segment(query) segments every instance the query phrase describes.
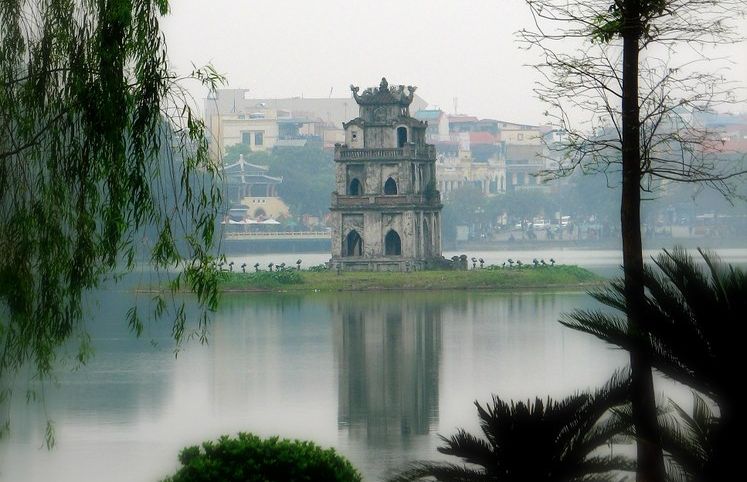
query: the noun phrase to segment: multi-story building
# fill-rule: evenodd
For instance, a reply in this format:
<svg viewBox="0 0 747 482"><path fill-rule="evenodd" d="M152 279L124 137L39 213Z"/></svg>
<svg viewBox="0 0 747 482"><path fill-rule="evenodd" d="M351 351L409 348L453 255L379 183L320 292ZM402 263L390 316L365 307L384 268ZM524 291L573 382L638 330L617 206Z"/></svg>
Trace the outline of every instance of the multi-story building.
<svg viewBox="0 0 747 482"><path fill-rule="evenodd" d="M518 189L535 189L543 186L537 174L546 168L546 152L544 138L551 130L546 126L531 126L490 119L479 119L473 116L457 115L448 117L450 137L448 142L438 142L436 146L438 154L437 173L439 190L445 195L454 190L469 185L477 187L487 195L509 192Z"/></svg>

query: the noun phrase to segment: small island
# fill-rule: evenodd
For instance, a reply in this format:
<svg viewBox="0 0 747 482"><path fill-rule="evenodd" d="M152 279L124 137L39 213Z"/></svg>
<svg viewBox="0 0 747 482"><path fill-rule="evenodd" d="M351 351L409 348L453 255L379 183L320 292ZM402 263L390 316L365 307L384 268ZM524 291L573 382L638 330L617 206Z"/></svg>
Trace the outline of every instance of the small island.
<svg viewBox="0 0 747 482"><path fill-rule="evenodd" d="M603 281L602 277L578 266L560 265L536 267L525 266L520 268L489 267L466 270L431 270L412 272L335 271L320 269L303 270L291 269L249 272L223 272L219 290L225 292L260 292L287 291L306 292L401 290L466 290L477 289L481 290L554 289L586 289Z"/></svg>

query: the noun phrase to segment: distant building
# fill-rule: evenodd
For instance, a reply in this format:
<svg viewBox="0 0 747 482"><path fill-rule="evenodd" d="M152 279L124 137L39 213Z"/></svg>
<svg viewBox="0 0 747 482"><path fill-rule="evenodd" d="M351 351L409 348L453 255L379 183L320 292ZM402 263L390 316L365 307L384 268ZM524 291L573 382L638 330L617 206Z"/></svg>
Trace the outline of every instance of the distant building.
<svg viewBox="0 0 747 482"><path fill-rule="evenodd" d="M413 117L428 124L426 131L426 142L434 144L441 142L447 142L450 140L449 133L449 126L448 115L440 109L427 109L423 110L418 110Z"/></svg>
<svg viewBox="0 0 747 482"><path fill-rule="evenodd" d="M242 156L237 162L228 164L223 167L224 187L224 195L231 208L229 214L236 221L243 219L254 219L261 220L289 216L288 206L278 197L277 186L282 182L282 178L270 176L268 175L269 167L247 163Z"/></svg>
<svg viewBox="0 0 747 482"><path fill-rule="evenodd" d="M435 149L425 141L426 123L410 116L409 109L414 97L415 87L389 86L385 78L378 88L369 88L359 95L357 87L351 87L359 107L359 116L344 125L346 143L335 147L336 179L336 191L332 196L332 268L346 270L392 270L399 271L423 269L431 258L441 258L440 216L441 206L439 193L436 189Z"/></svg>
<svg viewBox="0 0 747 482"><path fill-rule="evenodd" d="M435 143L438 155L437 170L438 188L446 197L451 191L467 186L478 187L486 196L508 192L518 189L530 189L545 188L537 174L546 168L546 152L544 137L551 133L549 126L533 126L491 119L482 119L467 115L447 115L449 140Z"/></svg>
<svg viewBox="0 0 747 482"><path fill-rule="evenodd" d="M717 133L722 143L720 148L723 152L732 153L747 153L747 114L726 114L711 112L699 113L695 121L710 131Z"/></svg>
<svg viewBox="0 0 747 482"><path fill-rule="evenodd" d="M205 113L206 125L213 135L214 140L212 147L216 154L223 154L227 147L241 143L258 152L284 146L302 146L310 142L315 142L332 149L334 144L344 142L344 134L342 125L355 111L357 105L353 98L252 98L247 89L219 89L213 96L205 100ZM413 101L413 107L420 109L428 104L417 96Z"/></svg>
<svg viewBox="0 0 747 482"><path fill-rule="evenodd" d="M473 132L477 130L475 126L479 121L478 117L466 115L454 115L449 115L448 118L449 126L449 130L451 133L468 132Z"/></svg>
<svg viewBox="0 0 747 482"><path fill-rule="evenodd" d="M505 154L506 190L510 191L518 189L525 189L542 188L541 179L537 174L546 167L546 161L544 153L544 145L539 142L532 144L505 144Z"/></svg>
<svg viewBox="0 0 747 482"><path fill-rule="evenodd" d="M468 186L473 186L479 189L486 195L491 195L506 192L506 174L505 163L502 157L491 159L487 162L475 162L468 153L461 157L449 157L439 156L436 167L439 191L446 196L453 191Z"/></svg>

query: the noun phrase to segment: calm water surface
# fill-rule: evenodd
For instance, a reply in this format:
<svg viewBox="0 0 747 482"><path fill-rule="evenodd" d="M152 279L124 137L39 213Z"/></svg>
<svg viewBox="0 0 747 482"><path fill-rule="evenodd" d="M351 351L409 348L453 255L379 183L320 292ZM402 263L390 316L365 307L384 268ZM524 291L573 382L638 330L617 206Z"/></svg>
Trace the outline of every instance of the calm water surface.
<svg viewBox="0 0 747 482"><path fill-rule="evenodd" d="M58 383L44 386L45 404L26 406L22 391L13 398L11 435L0 442L0 481L156 481L177 469L177 453L183 446L241 431L313 440L338 449L363 471L367 480L377 480L409 460L436 457L437 433L450 434L459 426L478 430L473 400L487 401L494 392L506 398L523 399L537 395L559 397L579 389L599 385L617 368L627 363L624 353L610 349L593 338L562 327L556 321L561 313L594 304L586 294L571 292L531 292L521 293L449 292L363 293L290 295L227 295L214 319L209 345L190 344L175 359L168 323L151 324L141 340L134 339L123 320L130 305L147 302L128 291L100 292L88 318L96 353L89 365L73 373L61 370ZM55 421L58 445L51 451L42 448L46 417ZM607 263L589 264L596 270L612 272L618 260L607 258Z"/></svg>

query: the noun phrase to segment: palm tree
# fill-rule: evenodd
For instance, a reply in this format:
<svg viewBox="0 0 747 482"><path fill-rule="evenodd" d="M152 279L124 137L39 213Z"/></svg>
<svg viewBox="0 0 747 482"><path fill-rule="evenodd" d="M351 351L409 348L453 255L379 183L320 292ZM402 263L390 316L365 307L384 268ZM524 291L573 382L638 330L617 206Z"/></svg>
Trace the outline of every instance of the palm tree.
<svg viewBox="0 0 747 482"><path fill-rule="evenodd" d="M715 255L699 250L706 266L701 267L682 249L676 248L671 252L666 251L654 259L655 266L647 266L644 275L646 294L644 317L647 333L632 330L626 321L626 307L622 280L613 281L610 287L590 293L594 298L622 313L617 314L599 310L577 310L560 322L567 326L594 335L607 342L629 351L638 351L649 358L652 366L668 377L685 384L710 398L718 406L720 429L714 442L721 466L737 468L741 465L740 445L729 441L742 438L747 421L738 406L742 386L737 381L742 379L747 368L743 352L743 344L747 334L747 274L740 269L723 266Z"/></svg>
<svg viewBox="0 0 747 482"><path fill-rule="evenodd" d="M475 436L462 429L449 438L441 437L445 445L438 448L439 452L463 459L464 464L440 462L416 462L389 481L394 482L413 481L432 476L438 481L558 482L618 480L620 476L619 471L634 471L634 463L622 456L603 456L597 450L607 445L613 437L628 432L628 425L622 418L615 416L611 409L627 402L630 388L629 371L616 373L606 385L593 393L585 392L575 394L559 401L537 399L533 402L506 402L494 395L492 402L484 407L475 401L484 437Z"/></svg>
<svg viewBox="0 0 747 482"><path fill-rule="evenodd" d="M719 440L725 427L706 401L696 393L693 393L693 410L691 414L670 400L670 404L676 414L676 418L672 416L660 421L662 429L662 445L671 460L669 472L671 480L680 481L704 481L727 480L732 478L729 473L725 472L720 456L720 449L715 442Z"/></svg>

